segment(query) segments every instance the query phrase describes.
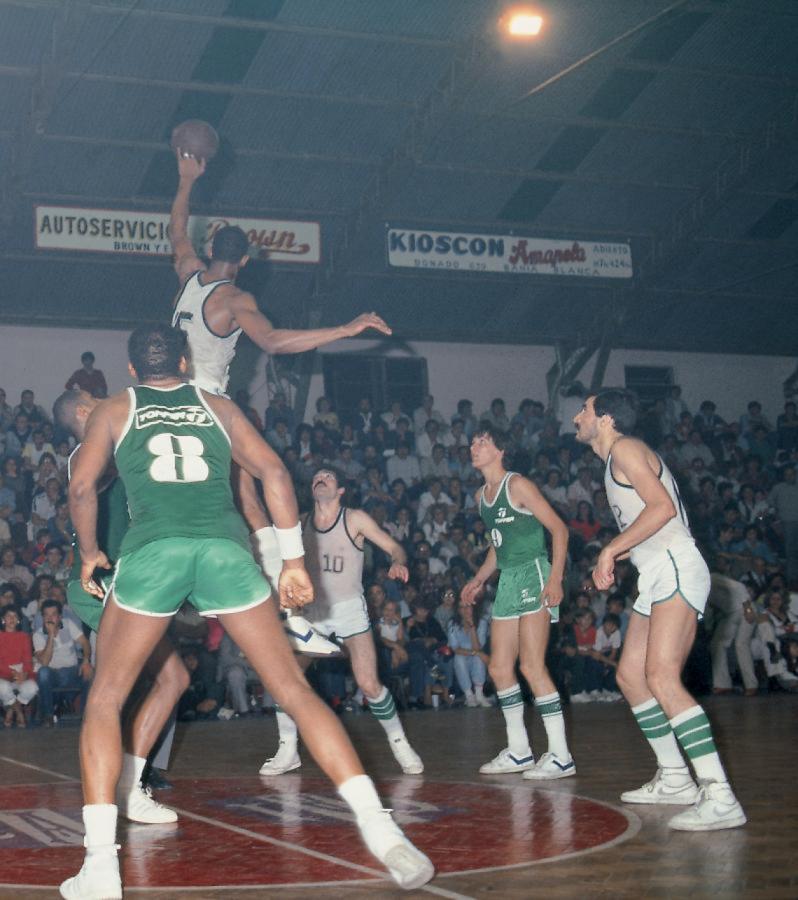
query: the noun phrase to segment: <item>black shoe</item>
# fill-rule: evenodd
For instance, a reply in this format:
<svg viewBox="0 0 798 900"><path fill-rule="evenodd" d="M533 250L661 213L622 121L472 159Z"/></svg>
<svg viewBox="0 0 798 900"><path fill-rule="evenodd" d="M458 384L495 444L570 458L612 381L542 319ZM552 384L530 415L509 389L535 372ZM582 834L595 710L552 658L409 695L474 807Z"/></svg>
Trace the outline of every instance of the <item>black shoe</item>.
<svg viewBox="0 0 798 900"><path fill-rule="evenodd" d="M148 765L147 771L142 781L145 787L149 787L154 791L159 791L172 789L173 785L166 777L164 771Z"/></svg>

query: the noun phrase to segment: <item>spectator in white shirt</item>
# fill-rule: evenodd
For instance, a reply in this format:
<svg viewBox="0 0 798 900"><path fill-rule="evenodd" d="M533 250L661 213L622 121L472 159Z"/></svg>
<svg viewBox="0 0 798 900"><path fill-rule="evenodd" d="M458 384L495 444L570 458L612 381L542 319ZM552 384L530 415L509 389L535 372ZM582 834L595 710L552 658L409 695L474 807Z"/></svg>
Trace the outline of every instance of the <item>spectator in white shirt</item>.
<svg viewBox="0 0 798 900"><path fill-rule="evenodd" d="M579 502L585 501L593 505L593 498L595 491L599 489L599 485L593 480L591 469L583 465L578 472L577 479L568 486L566 493L567 500L573 513L575 513Z"/></svg>
<svg viewBox="0 0 798 900"><path fill-rule="evenodd" d="M433 505L438 503L445 504L447 508L447 513L452 501L448 494L444 493L441 479L437 478L433 478L429 483L429 489L420 496L417 517L417 521L419 524L424 522L428 512Z"/></svg>
<svg viewBox="0 0 798 900"><path fill-rule="evenodd" d="M438 423L440 429L445 429L446 425L445 420L439 411L434 408L434 397L431 395L426 395L422 402L422 406L416 409L413 414L413 422L415 431L417 435L423 434L428 420L432 419Z"/></svg>
<svg viewBox="0 0 798 900"><path fill-rule="evenodd" d="M417 484L421 481L421 472L418 457L410 453L409 445L405 442L400 442L396 448L396 453L387 460L386 465L387 479L391 483L398 479L403 480L408 487Z"/></svg>
<svg viewBox="0 0 798 900"><path fill-rule="evenodd" d="M445 448L442 444L438 443L433 446L431 458L422 457L420 460L421 473L424 481L433 477L444 478L448 478L450 474L450 468Z"/></svg>

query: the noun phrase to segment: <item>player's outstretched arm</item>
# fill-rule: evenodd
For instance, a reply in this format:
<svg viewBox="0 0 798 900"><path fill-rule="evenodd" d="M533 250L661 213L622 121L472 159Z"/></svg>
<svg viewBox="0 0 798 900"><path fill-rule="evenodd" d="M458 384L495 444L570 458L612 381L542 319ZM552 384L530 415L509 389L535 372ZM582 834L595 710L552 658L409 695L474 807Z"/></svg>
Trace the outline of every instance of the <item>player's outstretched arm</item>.
<svg viewBox="0 0 798 900"><path fill-rule="evenodd" d="M409 578L406 553L403 547L385 531L363 510L348 511L348 522L353 526L354 530L389 555L391 560L391 566L388 572L388 577L406 583Z"/></svg>
<svg viewBox="0 0 798 900"><path fill-rule="evenodd" d="M523 476L515 475L509 480L508 487L513 504L529 510L550 534L552 539L552 556L550 577L543 587L542 600L548 606L558 606L562 601L564 592L563 583L567 553L568 537L568 529L534 483Z"/></svg>
<svg viewBox="0 0 798 900"><path fill-rule="evenodd" d="M182 157L179 147L176 152L179 176L178 189L172 205L170 219L170 236L174 258L174 268L182 284L188 277L198 270L207 268L197 255L188 235L189 203L191 191L195 182L205 171L205 161L191 157Z"/></svg>
<svg viewBox="0 0 798 900"><path fill-rule="evenodd" d="M256 345L269 354L291 354L309 351L341 339L353 337L369 329L373 329L390 336L392 330L377 313L365 313L345 325L326 328L301 330L275 329L269 320L259 311L252 295L245 292L239 292L229 301L229 307L234 319L234 325L239 326Z"/></svg>
<svg viewBox="0 0 798 900"><path fill-rule="evenodd" d="M126 393L100 403L89 416L83 441L72 463L69 487L69 507L81 557L81 584L87 592L99 597L105 594L91 578L95 568L110 568L107 556L98 548L96 531L97 519L97 485L107 467L113 451L113 427L115 419L120 415L126 417L129 402Z"/></svg>

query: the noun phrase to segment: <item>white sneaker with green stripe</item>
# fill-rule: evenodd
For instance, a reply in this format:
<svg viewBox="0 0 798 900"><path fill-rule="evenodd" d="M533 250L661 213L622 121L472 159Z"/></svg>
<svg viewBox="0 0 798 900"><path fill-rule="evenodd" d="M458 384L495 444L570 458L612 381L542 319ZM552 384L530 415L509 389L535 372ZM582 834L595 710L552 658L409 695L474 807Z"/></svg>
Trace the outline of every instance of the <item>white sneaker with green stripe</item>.
<svg viewBox="0 0 798 900"><path fill-rule="evenodd" d="M658 768L655 777L640 788L622 793L620 798L624 803L641 804L693 805L698 798L698 788L686 767L678 769L670 769Z"/></svg>
<svg viewBox="0 0 798 900"><path fill-rule="evenodd" d="M726 829L744 825L747 820L744 812L727 782L703 781L698 790L698 799L693 808L680 813L667 822L671 829L686 831L702 831Z"/></svg>
<svg viewBox="0 0 798 900"><path fill-rule="evenodd" d="M482 765L478 771L482 774L506 774L526 771L532 768L535 764L535 760L534 756L531 752L527 755L521 756L515 756L508 748L504 748L494 759L487 763Z"/></svg>

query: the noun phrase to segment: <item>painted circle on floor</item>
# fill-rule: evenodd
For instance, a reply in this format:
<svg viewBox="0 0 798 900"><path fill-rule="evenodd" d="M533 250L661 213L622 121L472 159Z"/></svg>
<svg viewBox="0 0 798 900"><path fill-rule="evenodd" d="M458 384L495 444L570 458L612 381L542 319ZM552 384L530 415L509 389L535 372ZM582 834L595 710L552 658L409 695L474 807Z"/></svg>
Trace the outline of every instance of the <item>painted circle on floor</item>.
<svg viewBox="0 0 798 900"><path fill-rule="evenodd" d="M385 873L362 844L348 809L325 779L288 775L276 778L176 779L174 789L161 795L162 800L179 811L179 822L167 825L119 824L124 886L147 890L326 885L380 878ZM527 866L605 848L633 836L640 826L636 817L606 804L562 790L540 788L514 776L502 783L429 782L413 777L379 783L381 794L410 839L432 859L439 875ZM19 785L0 788L0 877L4 887L56 885L79 869L83 858L80 785L74 782L42 785Z"/></svg>

